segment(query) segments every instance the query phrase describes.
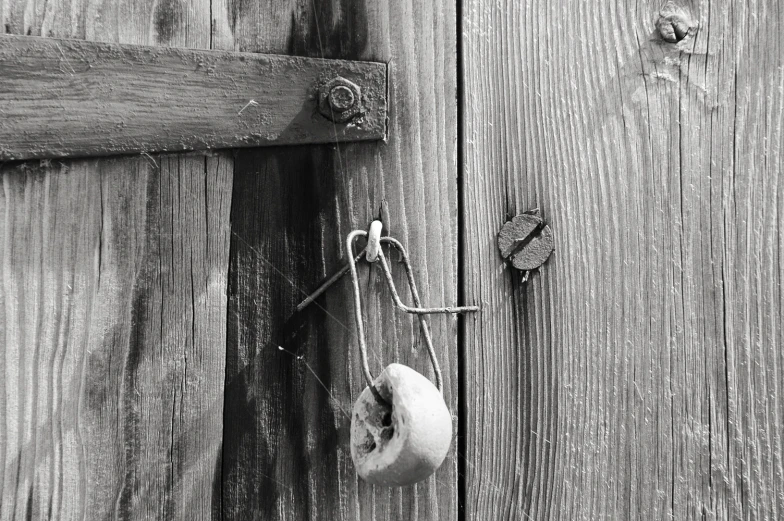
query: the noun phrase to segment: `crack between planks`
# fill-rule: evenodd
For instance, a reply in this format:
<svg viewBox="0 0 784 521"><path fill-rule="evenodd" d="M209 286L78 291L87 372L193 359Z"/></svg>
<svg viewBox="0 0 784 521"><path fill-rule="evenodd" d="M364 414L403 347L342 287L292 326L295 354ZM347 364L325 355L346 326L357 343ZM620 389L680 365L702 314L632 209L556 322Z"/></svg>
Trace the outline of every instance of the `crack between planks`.
<svg viewBox="0 0 784 521"><path fill-rule="evenodd" d="M463 0L456 0L456 18L455 22L456 42L456 92L457 174L456 178L457 202L457 300L460 306L465 302L465 276L464 271L465 247L464 185L463 187L465 172L464 127L465 90L464 85L464 52L462 32L463 8ZM466 473L467 469L466 438L465 434L467 422L466 389L466 316L458 316L457 339L457 367L458 403L456 447L457 455L457 521L466 521L467 481Z"/></svg>
<svg viewBox="0 0 784 521"><path fill-rule="evenodd" d="M234 231L231 219L231 207L233 203L233 184L236 177L236 152L232 157L231 173L232 179L232 190L230 194L232 198L229 204L229 214L228 253L226 267L226 334L224 344L224 355L225 361L223 391L223 416L221 438L220 461L220 496L218 508L220 521L225 520L225 495L226 473L224 467L226 460L226 425L227 397L228 393L230 364L229 355L229 344L231 321L231 301L232 267L232 260L236 254L237 243L233 239Z"/></svg>

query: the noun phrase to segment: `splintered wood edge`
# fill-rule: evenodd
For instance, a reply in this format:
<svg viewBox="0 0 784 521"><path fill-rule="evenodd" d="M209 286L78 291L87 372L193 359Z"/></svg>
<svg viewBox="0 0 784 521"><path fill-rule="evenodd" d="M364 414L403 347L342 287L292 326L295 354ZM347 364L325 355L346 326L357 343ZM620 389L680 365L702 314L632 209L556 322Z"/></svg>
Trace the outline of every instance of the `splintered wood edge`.
<svg viewBox="0 0 784 521"><path fill-rule="evenodd" d="M0 160L13 160L198 150L296 144L312 144L387 139L387 65L378 63L164 47L125 45L74 40L6 35L0 37ZM361 86L362 115L347 123L333 123L318 112L318 88L338 75Z"/></svg>

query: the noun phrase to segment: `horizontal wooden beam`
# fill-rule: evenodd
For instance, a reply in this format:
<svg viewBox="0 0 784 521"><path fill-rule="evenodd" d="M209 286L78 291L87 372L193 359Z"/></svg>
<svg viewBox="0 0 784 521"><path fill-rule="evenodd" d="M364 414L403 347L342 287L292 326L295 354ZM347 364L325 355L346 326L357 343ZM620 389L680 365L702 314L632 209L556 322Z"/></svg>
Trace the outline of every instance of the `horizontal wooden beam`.
<svg viewBox="0 0 784 521"><path fill-rule="evenodd" d="M231 52L114 44L22 36L0 36L0 156L2 160L119 154L385 139L386 131L386 64ZM323 90L338 76L359 87L359 95L352 120L335 123L320 113L319 104L325 105ZM341 89L336 103L346 103L346 89Z"/></svg>

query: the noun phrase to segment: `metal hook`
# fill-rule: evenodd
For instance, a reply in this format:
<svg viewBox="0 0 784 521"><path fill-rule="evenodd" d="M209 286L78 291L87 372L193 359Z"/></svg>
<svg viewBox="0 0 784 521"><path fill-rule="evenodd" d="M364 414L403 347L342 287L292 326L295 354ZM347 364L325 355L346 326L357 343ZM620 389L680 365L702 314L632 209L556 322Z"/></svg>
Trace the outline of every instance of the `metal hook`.
<svg viewBox="0 0 784 521"><path fill-rule="evenodd" d="M383 226L381 221L375 219L371 224L367 236L367 244L365 248L365 257L368 262L373 263L377 262L380 250L381 236Z"/></svg>
<svg viewBox="0 0 784 521"><path fill-rule="evenodd" d="M369 233L363 230L353 230L347 237L346 242L349 259L348 264L319 287L316 291L296 307L299 312L303 309L346 273L350 271L352 278L355 316L360 347L360 354L363 374L369 386L373 388L373 378L369 368L364 324L361 305L361 291L356 267L356 263L364 256L368 257L370 247L379 260L395 304L400 309L408 313L418 315L425 342L435 375L437 389L442 392L442 375L433 345L430 330L425 315L439 313L453 313L474 312L479 310L478 306L439 307L427 308L422 307L409 258L406 250L400 242L391 237L374 238L362 252L355 257L353 248L356 238L362 236L368 237ZM399 251L401 255L415 308L405 305L400 299L385 255L378 243L389 243ZM379 221L374 221L369 229L372 235L380 234L380 226L372 226Z"/></svg>

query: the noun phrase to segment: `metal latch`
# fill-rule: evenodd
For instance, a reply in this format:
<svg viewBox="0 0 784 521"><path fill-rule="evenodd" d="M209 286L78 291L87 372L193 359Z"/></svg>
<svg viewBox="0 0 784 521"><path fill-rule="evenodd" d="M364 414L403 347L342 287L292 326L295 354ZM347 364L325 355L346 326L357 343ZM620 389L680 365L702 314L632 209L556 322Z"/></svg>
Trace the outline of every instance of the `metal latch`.
<svg viewBox="0 0 784 521"><path fill-rule="evenodd" d="M220 51L114 44L40 37L0 35L0 160L141 153L386 139L387 104L387 64Z"/></svg>

